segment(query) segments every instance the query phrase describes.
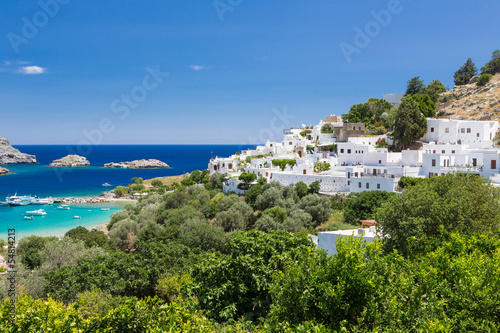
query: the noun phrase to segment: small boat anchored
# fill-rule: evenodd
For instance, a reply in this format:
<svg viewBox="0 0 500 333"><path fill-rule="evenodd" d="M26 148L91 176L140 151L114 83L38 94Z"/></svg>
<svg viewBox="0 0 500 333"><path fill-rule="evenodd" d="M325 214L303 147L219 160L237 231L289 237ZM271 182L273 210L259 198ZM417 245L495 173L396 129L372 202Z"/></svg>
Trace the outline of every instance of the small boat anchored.
<svg viewBox="0 0 500 333"><path fill-rule="evenodd" d="M74 216L75 219L81 219L81 217L79 216Z"/></svg>
<svg viewBox="0 0 500 333"><path fill-rule="evenodd" d="M32 220L35 218L32 216L24 216L24 219L28 220Z"/></svg>
<svg viewBox="0 0 500 333"><path fill-rule="evenodd" d="M101 208L102 211L108 211L111 209L109 208Z"/></svg>
<svg viewBox="0 0 500 333"><path fill-rule="evenodd" d="M44 216L48 214L42 209L38 209L40 210L28 211L25 213L33 216Z"/></svg>
<svg viewBox="0 0 500 333"><path fill-rule="evenodd" d="M107 183L102 184L102 186L107 187L113 186L112 185L106 182Z"/></svg>
<svg viewBox="0 0 500 333"><path fill-rule="evenodd" d="M59 209L69 210L71 208L67 205L61 205L56 208Z"/></svg>

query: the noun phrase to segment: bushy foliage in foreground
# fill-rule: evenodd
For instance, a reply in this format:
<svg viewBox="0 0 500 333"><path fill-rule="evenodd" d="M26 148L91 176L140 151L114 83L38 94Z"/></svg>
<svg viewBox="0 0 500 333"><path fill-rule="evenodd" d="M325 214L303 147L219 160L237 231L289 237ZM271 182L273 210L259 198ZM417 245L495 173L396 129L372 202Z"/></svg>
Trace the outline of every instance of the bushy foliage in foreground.
<svg viewBox="0 0 500 333"><path fill-rule="evenodd" d="M497 331L500 320L500 234L500 193L482 178L472 175L457 174L434 178L424 182L407 182L403 195L376 191L328 199L313 193L314 186L283 187L273 182L261 186L253 198L252 206L236 195L226 195L198 184L164 195L154 194L114 215L111 222L111 239L106 241L101 234L78 228L72 230L61 240L32 236L20 242L16 290L21 294L16 306L15 325L11 324L6 279L0 275L0 298L5 301L0 307L0 332L266 332L481 331ZM344 217L349 218L350 211L356 220L376 214L386 238L369 245L358 238L338 238L337 254L330 256L315 246L307 236L310 227L344 227ZM332 205L337 211L330 215ZM124 234L128 226L135 227Z"/></svg>

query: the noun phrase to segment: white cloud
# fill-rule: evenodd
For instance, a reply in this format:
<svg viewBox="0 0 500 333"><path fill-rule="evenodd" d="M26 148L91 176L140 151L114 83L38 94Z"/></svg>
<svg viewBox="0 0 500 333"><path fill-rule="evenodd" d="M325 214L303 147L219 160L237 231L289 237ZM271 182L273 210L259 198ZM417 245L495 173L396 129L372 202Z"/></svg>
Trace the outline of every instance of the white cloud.
<svg viewBox="0 0 500 333"><path fill-rule="evenodd" d="M46 72L46 68L41 67L37 66L24 66L26 67L22 67L18 72L22 74L31 75L33 75L42 74Z"/></svg>
<svg viewBox="0 0 500 333"><path fill-rule="evenodd" d="M190 65L189 67L194 70L197 71L208 70L212 68L208 66L206 66L194 65Z"/></svg>

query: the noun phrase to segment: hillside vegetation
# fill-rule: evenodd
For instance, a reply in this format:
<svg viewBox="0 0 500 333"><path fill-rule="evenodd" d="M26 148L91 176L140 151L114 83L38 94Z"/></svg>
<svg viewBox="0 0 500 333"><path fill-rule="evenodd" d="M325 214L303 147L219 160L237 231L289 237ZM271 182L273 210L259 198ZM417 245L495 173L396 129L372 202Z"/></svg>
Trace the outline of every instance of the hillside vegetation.
<svg viewBox="0 0 500 333"><path fill-rule="evenodd" d="M479 86L475 83L456 86L452 89L440 95L440 99L446 101L440 104L436 107L437 113L437 118L451 118L461 120L500 120L500 74L496 74L491 79L491 81L484 86Z"/></svg>

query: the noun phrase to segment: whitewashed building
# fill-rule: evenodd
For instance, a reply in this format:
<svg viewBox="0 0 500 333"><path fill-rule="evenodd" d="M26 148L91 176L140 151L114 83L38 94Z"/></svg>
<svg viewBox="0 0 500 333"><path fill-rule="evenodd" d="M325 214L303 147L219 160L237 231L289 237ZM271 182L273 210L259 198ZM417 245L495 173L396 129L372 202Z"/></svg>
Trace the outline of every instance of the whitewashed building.
<svg viewBox="0 0 500 333"><path fill-rule="evenodd" d="M236 178L242 172L251 172L270 181L278 181L284 186L293 185L300 181L309 185L315 181L321 181L321 193L332 194L339 192L359 192L368 190L399 191L398 182L402 177L428 177L436 175L443 175L449 172L466 172L478 174L491 179L494 184L500 186L500 148L494 145L493 139L499 128L498 121L467 121L440 119L428 119L428 129L422 140L426 142L420 150L407 150L400 152L391 152L386 148L377 148L377 143L384 138L389 145L393 142L386 135L376 136L348 136L354 134L364 133L364 124L347 124L339 122L339 117L329 116L318 125L284 130L283 142L268 142L264 145L227 158L216 158L210 161L209 166L210 174L217 171ZM288 166L283 170L272 164L275 159L295 160L295 165ZM329 121L335 128L334 133L321 133L321 127ZM321 172L315 170L315 163L328 163L331 169ZM226 187L227 190L236 192L238 181L233 177ZM330 150L334 143L337 147L336 152ZM342 143L336 140L342 138Z"/></svg>

